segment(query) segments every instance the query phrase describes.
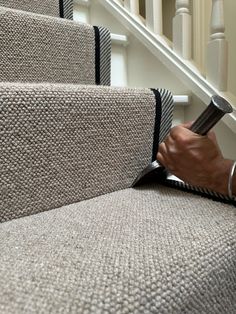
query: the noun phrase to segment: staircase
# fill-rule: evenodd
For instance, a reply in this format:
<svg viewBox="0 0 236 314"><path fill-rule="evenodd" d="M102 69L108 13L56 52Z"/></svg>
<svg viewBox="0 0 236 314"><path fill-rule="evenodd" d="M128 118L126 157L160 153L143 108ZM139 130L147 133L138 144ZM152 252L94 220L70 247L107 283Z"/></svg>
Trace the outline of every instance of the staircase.
<svg viewBox="0 0 236 314"><path fill-rule="evenodd" d="M65 18L72 16L64 13L73 5L70 1L16 1L0 0L1 31L0 100L0 313L191 313L235 313L236 303L236 264L235 203L227 197L186 185L180 187L174 180L170 188L166 182L150 183L137 188L130 188L135 177L150 161L155 159L159 144L169 132L171 126L174 100L179 101L167 89L157 88L111 87L111 43L126 43L126 37L111 35L107 28L80 23Z"/></svg>
<svg viewBox="0 0 236 314"><path fill-rule="evenodd" d="M98 1L140 40L145 44L150 51L156 56L175 74L184 81L191 90L198 95L200 99L208 104L209 96L220 93L225 97L235 101L234 97L227 87L228 59L228 44L225 37L224 14L223 0L213 0L211 9L209 2L195 1L191 4L190 0L184 1L166 1L176 6L176 12L172 22L172 36L171 40L163 34L163 16L164 12L163 8L162 0L153 1L135 0L105 0L107 1ZM204 26L200 25L207 22L211 12L211 18L210 25ZM210 31L210 39L206 47L204 45L207 40L208 28ZM207 17L200 16L204 10ZM206 61L204 57L206 53Z"/></svg>
<svg viewBox="0 0 236 314"><path fill-rule="evenodd" d="M229 46L228 60L221 61L223 70L229 68L227 91L220 91L213 81L206 77L207 66L206 56L208 48L210 26L216 20L218 22L218 13L211 23L211 0L190 2L188 15L192 21L192 35L190 39L192 50L192 56L190 60L186 60L179 51L173 50L172 19L176 14L175 1L169 0L162 2L162 9L161 13L155 5L159 1L154 1L153 11L156 15L155 21L162 20L162 34L157 34L151 29L152 21L147 22L138 12L130 12L128 1L124 7L123 1L84 1L76 0L74 9L75 19L105 26L112 30L112 34L119 34L126 38L125 43L122 39L119 46L115 41L112 46L113 53L112 60L112 85L149 87L154 85L163 86L171 91L177 96L181 95L190 96L189 98L181 98L187 102L176 102L174 110L174 124L178 124L183 121L193 120L209 102L210 97L214 94L220 94L228 100L231 104L235 104L235 81L233 68L236 61L234 59L233 16L229 16L230 12L230 3L224 2L227 15L225 19L227 28L225 34L230 41ZM235 159L235 112L223 119L223 123L219 124L215 129L222 150L227 158ZM146 8L148 10L152 9L151 1L146 1ZM214 69L220 68L218 61L214 59L215 64ZM147 18L152 18L151 14L147 12ZM219 78L218 74L213 77ZM145 1L135 1L141 3Z"/></svg>

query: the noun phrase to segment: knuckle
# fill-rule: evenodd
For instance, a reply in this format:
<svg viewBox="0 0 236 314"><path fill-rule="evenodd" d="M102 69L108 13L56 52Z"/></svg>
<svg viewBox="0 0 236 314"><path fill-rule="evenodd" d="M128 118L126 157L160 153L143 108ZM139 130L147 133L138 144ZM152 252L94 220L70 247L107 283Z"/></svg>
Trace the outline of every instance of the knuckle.
<svg viewBox="0 0 236 314"><path fill-rule="evenodd" d="M178 126L173 127L170 131L170 135L173 139L174 137L175 139L176 135L177 137L180 132L180 127Z"/></svg>
<svg viewBox="0 0 236 314"><path fill-rule="evenodd" d="M191 140L190 136L189 136L184 128L180 126L175 126L171 131L171 135L176 144L182 146L180 147L185 146L189 145L189 144Z"/></svg>

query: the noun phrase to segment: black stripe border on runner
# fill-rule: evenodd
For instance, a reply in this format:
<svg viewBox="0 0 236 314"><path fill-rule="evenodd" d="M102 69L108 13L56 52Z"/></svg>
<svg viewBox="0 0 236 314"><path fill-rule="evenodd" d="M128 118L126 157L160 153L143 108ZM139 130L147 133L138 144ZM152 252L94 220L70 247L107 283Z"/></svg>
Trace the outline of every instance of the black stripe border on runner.
<svg viewBox="0 0 236 314"><path fill-rule="evenodd" d="M100 32L98 27L96 26L92 26L94 27L95 37L95 81L96 85L100 85L101 84L100 73Z"/></svg>
<svg viewBox="0 0 236 314"><path fill-rule="evenodd" d="M162 105L161 96L158 90L153 88L150 90L154 93L156 102L156 107L155 120L154 133L153 142L152 161L155 161L156 159L156 155L158 151L159 145L159 140L161 124L162 112Z"/></svg>
<svg viewBox="0 0 236 314"><path fill-rule="evenodd" d="M60 17L63 18L64 18L64 1L63 0L59 0L59 9Z"/></svg>

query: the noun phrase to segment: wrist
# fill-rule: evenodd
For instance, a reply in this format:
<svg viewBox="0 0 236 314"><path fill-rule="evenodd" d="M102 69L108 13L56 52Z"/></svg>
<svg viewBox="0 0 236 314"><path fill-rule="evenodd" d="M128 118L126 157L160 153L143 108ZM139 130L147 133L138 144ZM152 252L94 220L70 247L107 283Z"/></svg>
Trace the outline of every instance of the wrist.
<svg viewBox="0 0 236 314"><path fill-rule="evenodd" d="M224 159L220 161L215 168L215 171L213 177L212 185L211 189L221 194L228 196L228 184L231 170L234 162L232 160L226 159ZM232 183L232 191L236 191L234 190L235 186L235 180L233 180Z"/></svg>
<svg viewBox="0 0 236 314"><path fill-rule="evenodd" d="M235 196L236 189L235 188L236 180L235 176L236 166L236 161L234 161L232 166L231 169L228 182L228 194L231 199L233 199Z"/></svg>

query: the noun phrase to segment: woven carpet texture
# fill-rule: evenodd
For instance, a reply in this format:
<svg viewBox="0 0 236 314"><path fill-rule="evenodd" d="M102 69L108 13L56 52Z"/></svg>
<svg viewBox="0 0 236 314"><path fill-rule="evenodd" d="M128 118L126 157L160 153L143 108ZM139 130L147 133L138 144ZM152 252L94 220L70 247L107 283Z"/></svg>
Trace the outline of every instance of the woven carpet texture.
<svg viewBox="0 0 236 314"><path fill-rule="evenodd" d="M53 16L58 17L60 16L60 5L59 0L8 0L0 0L0 6L26 11L40 14Z"/></svg>
<svg viewBox="0 0 236 314"><path fill-rule="evenodd" d="M11 219L68 204L130 186L138 173L151 159L152 154L156 107L156 102L153 91L146 89L130 89L89 86L48 84L8 84L0 84L0 123L1 127L0 148L0 221ZM163 95L172 95L161 90ZM173 108L172 103L168 98L169 106Z"/></svg>
<svg viewBox="0 0 236 314"><path fill-rule="evenodd" d="M19 0L0 0L0 6L24 11L31 12L39 14L51 16L68 18L69 19L73 19L73 0Z"/></svg>
<svg viewBox="0 0 236 314"><path fill-rule="evenodd" d="M73 0L0 0L1 38L0 57L0 314L36 314L40 313L87 314L115 313L120 314L236 314L236 211L235 207L158 184L149 184L133 189L129 188L139 172L155 157L158 146L170 130L173 110L173 99L171 93L164 89L152 89L118 88L93 85L111 85L111 38L108 29L70 21L73 17ZM199 188L182 184L181 188L193 190L199 192ZM171 182L176 187L180 187L181 183ZM202 194L216 196L204 190Z"/></svg>
<svg viewBox="0 0 236 314"><path fill-rule="evenodd" d="M50 211L18 219L0 224L0 314L67 313L116 313L201 314L236 314L236 208L182 192L159 186L144 186L139 188L123 190Z"/></svg>
<svg viewBox="0 0 236 314"><path fill-rule="evenodd" d="M106 68L105 75L105 81L110 79L106 77L110 74L110 39L107 35L101 37L100 47L96 49L102 48L103 53L107 52L108 58L106 64L103 59L94 61L96 53L95 48L96 45L95 40L94 28L89 25L58 18L51 17L0 7L1 28L0 63L0 80L8 82L42 82L65 83L88 84L95 84L96 78L96 62ZM103 83L104 78L100 77ZM105 71L100 71L102 75ZM104 37L105 43L102 40Z"/></svg>

